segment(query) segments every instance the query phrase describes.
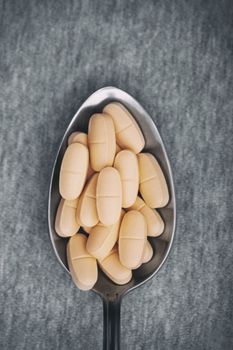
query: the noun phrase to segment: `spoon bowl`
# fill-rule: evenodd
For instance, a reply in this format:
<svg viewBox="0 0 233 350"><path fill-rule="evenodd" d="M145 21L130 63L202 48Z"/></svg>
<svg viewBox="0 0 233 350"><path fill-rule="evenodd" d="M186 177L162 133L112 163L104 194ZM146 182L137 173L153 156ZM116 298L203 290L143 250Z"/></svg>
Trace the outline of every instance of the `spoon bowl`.
<svg viewBox="0 0 233 350"><path fill-rule="evenodd" d="M127 93L115 87L105 87L93 93L81 106L71 121L65 133L60 145L53 167L49 192L48 207L48 221L50 237L57 258L63 268L69 273L69 269L66 254L66 247L68 239L62 238L57 235L55 231L55 222L56 212L60 201L59 186L59 175L62 158L67 147L67 143L69 135L77 130L87 132L89 120L92 114L102 111L103 107L109 103L115 101L119 102L125 106L131 113L139 125L145 138L145 147L143 151L149 152L155 156L159 163L164 173L168 186L170 199L167 206L158 210L164 221L165 225L164 232L158 237L148 237L154 252L152 259L147 264L142 264L140 268L133 270L133 276L130 282L124 285L118 285L111 281L103 272L99 270L97 282L93 288L93 291L100 295L103 301L104 311L104 349L119 349L120 345L120 306L122 297L130 291L146 282L156 274L165 262L169 254L172 245L175 232L176 218L176 205L173 178L169 160L161 137L152 119L139 103L131 96Z"/></svg>

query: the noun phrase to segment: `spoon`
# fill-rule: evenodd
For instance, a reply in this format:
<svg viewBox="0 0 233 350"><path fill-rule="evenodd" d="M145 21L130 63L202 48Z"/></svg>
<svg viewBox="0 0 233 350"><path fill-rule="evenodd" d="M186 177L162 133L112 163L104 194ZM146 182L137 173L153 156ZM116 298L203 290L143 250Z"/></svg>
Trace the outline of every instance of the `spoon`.
<svg viewBox="0 0 233 350"><path fill-rule="evenodd" d="M154 253L152 258L147 264L142 264L140 268L133 270L133 276L130 282L124 285L118 285L114 283L101 271L99 271L98 280L92 290L98 294L102 299L103 303L104 321L103 350L120 350L120 311L121 301L124 295L143 284L156 274L167 259L172 245L175 232L176 214L176 205L173 178L169 162L163 142L159 133L152 119L137 101L127 93L115 87L105 87L93 93L81 106L71 121L65 133L59 148L53 167L49 191L48 208L48 221L50 237L54 251L58 260L64 269L69 273L69 269L66 256L66 247L68 240L58 236L55 231L55 220L57 208L60 200L59 187L59 175L62 158L67 147L67 141L70 134L76 130L87 132L89 119L91 115L97 112L101 112L104 106L113 101L117 101L123 104L132 114L138 123L144 135L146 144L144 150L155 155L164 173L169 188L170 200L167 206L158 210L164 221L165 225L165 229L161 236L155 238L149 237Z"/></svg>

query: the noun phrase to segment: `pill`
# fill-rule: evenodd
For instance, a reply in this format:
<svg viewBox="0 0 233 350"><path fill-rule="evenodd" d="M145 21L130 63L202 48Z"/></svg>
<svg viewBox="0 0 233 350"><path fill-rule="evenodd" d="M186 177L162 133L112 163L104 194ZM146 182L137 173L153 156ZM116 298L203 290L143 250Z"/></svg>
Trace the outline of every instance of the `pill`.
<svg viewBox="0 0 233 350"><path fill-rule="evenodd" d="M134 269L140 266L142 259L147 233L147 229L146 222L143 215L139 212L135 210L131 210L126 213L123 218L120 229L119 238L119 256L121 263L125 266L130 269Z"/></svg>
<svg viewBox="0 0 233 350"><path fill-rule="evenodd" d="M117 143L121 148L125 149L129 149L138 154L144 147L145 143L144 137L137 123L129 111L121 104L117 102L113 102L105 106L102 112L108 114L112 117L114 123L116 134L116 139Z"/></svg>
<svg viewBox="0 0 233 350"><path fill-rule="evenodd" d="M115 224L108 226L106 226L100 223L91 229L90 234L87 241L87 245L86 247L88 252L93 256L98 259L102 259L108 255L111 250L114 246L118 239L119 233L120 224L124 214L124 211L122 210L120 218Z"/></svg>
<svg viewBox="0 0 233 350"><path fill-rule="evenodd" d="M68 145L70 145L72 143L77 143L77 142L82 144L86 146L88 146L88 138L86 133L80 132L79 131L77 132L72 133L68 139ZM89 161L87 173L87 180L94 174L94 170L92 169L90 163L90 159Z"/></svg>
<svg viewBox="0 0 233 350"><path fill-rule="evenodd" d="M161 217L158 212L154 209L153 209L146 205L146 203L138 196L135 202L129 209L132 210L136 210L140 211L143 215L146 221L147 225L147 235L150 236L154 237L158 236L162 234L164 230L164 223Z"/></svg>
<svg viewBox="0 0 233 350"><path fill-rule="evenodd" d="M97 280L98 276L97 262L96 259L89 254L86 249L86 242L87 238L82 234L78 233L70 238L67 247L67 259L69 268L73 281L79 289L84 290L88 290L92 288L95 284Z"/></svg>
<svg viewBox="0 0 233 350"><path fill-rule="evenodd" d="M122 200L122 190L120 177L119 173L115 168L111 167L107 167L102 169L98 176L96 192L96 199L97 211L100 222L105 225L111 225L115 223L119 220L121 212Z"/></svg>
<svg viewBox="0 0 233 350"><path fill-rule="evenodd" d="M61 196L65 199L71 200L77 198L80 194L84 186L87 174L89 155L88 148L80 143L74 143L69 145L65 152L62 162L61 166L59 182L59 188Z"/></svg>
<svg viewBox="0 0 233 350"><path fill-rule="evenodd" d="M98 113L100 114L95 114L90 118L88 132L88 142L90 153L90 158L91 166L95 171L99 171L105 167L112 166L116 150L116 146L115 131L113 122L111 118L107 115L102 114Z"/></svg>
<svg viewBox="0 0 233 350"><path fill-rule="evenodd" d="M150 261L152 259L153 253L153 249L149 241L147 240L144 248L142 260L142 263L146 263Z"/></svg>
<svg viewBox="0 0 233 350"><path fill-rule="evenodd" d="M137 156L132 151L128 150L123 150L118 153L115 158L114 166L119 172L121 178L122 188L122 207L125 208L132 206L136 199L138 193L139 183L139 173Z"/></svg>
<svg viewBox="0 0 233 350"><path fill-rule="evenodd" d="M117 248L113 248L109 255L102 260L98 260L99 265L102 271L115 283L121 285L128 283L131 280L132 276L132 271L126 267L122 265L119 259L119 256Z"/></svg>
<svg viewBox="0 0 233 350"><path fill-rule="evenodd" d="M65 200L62 198L58 207L58 208L55 221L55 229L58 235L62 237L68 237L73 235L79 230L80 226L80 225L76 219L76 212L78 203L78 199L72 200Z"/></svg>
<svg viewBox="0 0 233 350"><path fill-rule="evenodd" d="M70 145L72 143L80 143L86 146L88 146L88 141L87 134L79 131L78 132L74 132L69 136L68 141L68 145Z"/></svg>
<svg viewBox="0 0 233 350"><path fill-rule="evenodd" d="M96 203L96 188L98 176L97 172L91 178L85 186L83 191L78 202L77 211L77 216L78 220L81 224L83 227L83 225L91 227L95 226L98 222L99 221L97 212Z"/></svg>
<svg viewBox="0 0 233 350"><path fill-rule="evenodd" d="M167 204L169 200L169 196L168 189L164 175L162 171L158 162L154 156L148 153L139 153L138 156L140 180L139 181L139 186L140 192L145 202L149 207L154 208L158 208L163 207Z"/></svg>
<svg viewBox="0 0 233 350"><path fill-rule="evenodd" d="M85 233L89 234L92 228L93 227L87 227L89 226L82 225L82 227L85 232Z"/></svg>

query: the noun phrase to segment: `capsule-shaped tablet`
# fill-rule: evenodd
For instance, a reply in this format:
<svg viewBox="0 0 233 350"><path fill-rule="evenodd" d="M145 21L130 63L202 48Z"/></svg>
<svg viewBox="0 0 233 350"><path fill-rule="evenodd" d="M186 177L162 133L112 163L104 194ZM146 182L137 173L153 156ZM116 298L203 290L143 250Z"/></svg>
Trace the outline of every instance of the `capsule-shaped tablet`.
<svg viewBox="0 0 233 350"><path fill-rule="evenodd" d="M60 171L59 186L60 193L63 198L69 200L76 199L80 194L84 186L87 174L89 155L88 148L80 143L74 143L69 146L65 152L62 162Z"/></svg>
<svg viewBox="0 0 233 350"><path fill-rule="evenodd" d="M118 239L119 233L120 224L124 214L124 211L122 210L121 216L119 220L114 224L109 226L106 226L100 223L91 229L90 234L87 241L87 245L86 247L88 252L93 256L98 259L102 259L108 255L111 250L114 246Z"/></svg>
<svg viewBox="0 0 233 350"><path fill-rule="evenodd" d="M123 150L118 153L115 158L114 166L119 172L121 178L122 186L122 207L125 208L132 206L136 199L138 193L139 185L139 173L137 156L132 151L128 150Z"/></svg>
<svg viewBox="0 0 233 350"><path fill-rule="evenodd" d="M153 253L153 249L149 241L147 240L144 248L142 260L142 263L146 263L150 261L152 259Z"/></svg>
<svg viewBox="0 0 233 350"><path fill-rule="evenodd" d="M78 203L77 212L77 216L78 220L81 224L83 227L83 225L91 227L95 226L98 222L99 221L97 212L96 203L96 190L98 175L96 172L91 178L88 182L83 191Z"/></svg>
<svg viewBox="0 0 233 350"><path fill-rule="evenodd" d="M88 141L87 134L83 132L77 131L78 132L74 132L69 136L68 141L68 145L69 145L73 143L80 143L86 146L88 146Z"/></svg>
<svg viewBox="0 0 233 350"><path fill-rule="evenodd" d="M130 269L134 269L140 266L142 259L145 244L147 235L147 231L146 222L143 215L139 211L131 210L126 213L123 218L121 225L119 236L119 256L121 263L125 266Z"/></svg>
<svg viewBox="0 0 233 350"><path fill-rule="evenodd" d="M78 233L70 238L67 247L67 259L69 268L73 281L79 289L84 290L88 290L92 288L95 284L97 280L98 276L97 262L96 259L89 254L86 249L86 242L87 238L82 234Z"/></svg>
<svg viewBox="0 0 233 350"><path fill-rule="evenodd" d="M99 171L105 167L112 166L116 150L116 146L115 131L113 122L111 118L107 115L102 114L98 113L100 114L95 114L90 118L88 132L88 142L90 153L90 158L91 166L95 171Z"/></svg>
<svg viewBox="0 0 233 350"><path fill-rule="evenodd" d="M96 200L98 217L100 222L105 225L111 225L115 223L119 220L121 212L122 200L122 190L120 177L119 173L115 168L111 167L107 167L102 169L98 176L96 192Z"/></svg>
<svg viewBox="0 0 233 350"><path fill-rule="evenodd" d="M108 256L101 260L98 260L99 265L102 271L115 283L121 285L128 283L131 280L132 276L132 271L121 264L119 257L117 248L113 248L111 252L110 252Z"/></svg>
<svg viewBox="0 0 233 350"><path fill-rule="evenodd" d="M140 152L144 147L145 143L144 137L137 123L129 111L121 104L117 102L113 102L105 106L102 112L108 114L112 117L114 123L116 134L116 140L118 145L123 149L128 149L132 150L136 154Z"/></svg>
<svg viewBox="0 0 233 350"><path fill-rule="evenodd" d="M138 153L139 170L140 178L139 182L140 182L139 186L140 192L145 202L149 207L154 208L158 208L166 206L169 200L169 194L168 189L164 175L162 171L158 162L154 156L148 153Z"/></svg>
<svg viewBox="0 0 233 350"><path fill-rule="evenodd" d="M136 210L140 211L143 215L146 221L147 225L147 235L152 237L156 237L162 234L164 230L164 223L161 217L158 212L154 209L153 209L146 205L146 203L139 197L138 196L135 202L129 209L132 210Z"/></svg>
<svg viewBox="0 0 233 350"><path fill-rule="evenodd" d="M69 136L68 141L68 145L72 144L73 143L80 143L86 146L88 146L88 138L86 133L81 132L77 131L79 132L74 132ZM94 171L91 167L90 163L90 159L89 161L87 173L87 180L91 178L91 177L94 173Z"/></svg>
<svg viewBox="0 0 233 350"><path fill-rule="evenodd" d="M73 235L79 230L80 226L79 222L76 219L76 212L78 203L78 199L72 200L65 200L62 198L58 207L55 223L55 229L58 235L62 237L68 237Z"/></svg>

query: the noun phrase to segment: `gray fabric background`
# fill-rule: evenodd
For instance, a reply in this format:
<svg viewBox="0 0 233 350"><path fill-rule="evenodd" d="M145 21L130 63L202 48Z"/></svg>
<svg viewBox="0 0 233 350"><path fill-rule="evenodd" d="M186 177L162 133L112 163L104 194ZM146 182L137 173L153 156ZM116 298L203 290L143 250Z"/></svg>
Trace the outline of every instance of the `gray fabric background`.
<svg viewBox="0 0 233 350"><path fill-rule="evenodd" d="M166 144L175 177L178 211L177 232L173 250L165 266L154 279L125 297L122 308L121 346L126 350L153 349L169 350L233 349L233 276L232 272L233 254L232 240L233 180L233 1L90 1L66 1L60 0L42 1L0 0L0 88L1 154L0 267L1 284L0 317L0 349L102 349L102 306L99 297L93 293L78 291L56 260L48 237L47 220L47 198L50 176L55 155L62 136L72 116L80 105L94 90L107 85L117 86L132 94L154 118Z"/></svg>

